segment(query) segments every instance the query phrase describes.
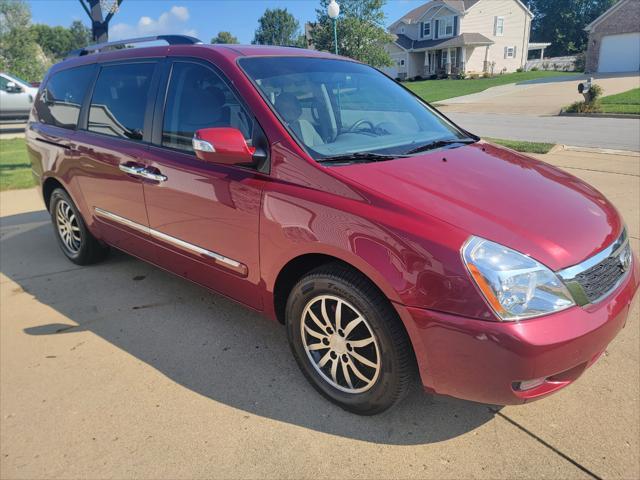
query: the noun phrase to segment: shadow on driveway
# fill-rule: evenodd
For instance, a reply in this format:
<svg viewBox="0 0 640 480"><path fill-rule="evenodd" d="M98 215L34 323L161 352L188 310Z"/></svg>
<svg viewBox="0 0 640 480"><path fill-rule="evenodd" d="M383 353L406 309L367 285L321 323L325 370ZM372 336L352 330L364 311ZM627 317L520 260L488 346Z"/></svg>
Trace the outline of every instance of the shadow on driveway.
<svg viewBox="0 0 640 480"><path fill-rule="evenodd" d="M330 434L376 443L406 445L438 442L469 432L493 418L494 413L489 406L442 397L426 395L417 384L405 401L389 411L374 417L359 417L335 407L317 394L300 373L289 350L284 328L233 302L150 265L116 251L101 265L81 268L69 263L58 249L47 213L43 211L1 218L0 224L0 255L2 272L42 303L48 305L69 319L69 323L53 323L44 317L39 325L23 329L28 335L73 335L78 332L91 332L154 368L182 386L210 399L212 410L220 402L249 413ZM79 364L73 372L59 372L75 375L75 382L82 382L82 375L92 375ZM26 322L33 323L28 312L24 312Z"/></svg>

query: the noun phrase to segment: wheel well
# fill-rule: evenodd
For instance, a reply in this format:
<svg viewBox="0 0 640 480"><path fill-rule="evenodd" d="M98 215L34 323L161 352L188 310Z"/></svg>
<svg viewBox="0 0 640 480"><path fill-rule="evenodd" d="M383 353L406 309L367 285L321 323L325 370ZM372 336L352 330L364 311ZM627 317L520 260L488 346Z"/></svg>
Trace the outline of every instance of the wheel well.
<svg viewBox="0 0 640 480"><path fill-rule="evenodd" d="M289 261L281 270L276 280L274 290L274 305L276 316L279 322L285 324L285 312L287 300L290 292L295 284L304 276L309 272L321 266L328 264L338 264L343 267L357 272L369 280L375 286L380 290L366 275L359 270L348 263L336 257L322 254L307 254L295 258ZM384 292L379 293L384 296Z"/></svg>
<svg viewBox="0 0 640 480"><path fill-rule="evenodd" d="M66 191L63 186L59 181L54 178L49 178L44 182L43 187L43 196L44 200L47 210L49 210L50 199L53 192L56 188L60 188Z"/></svg>

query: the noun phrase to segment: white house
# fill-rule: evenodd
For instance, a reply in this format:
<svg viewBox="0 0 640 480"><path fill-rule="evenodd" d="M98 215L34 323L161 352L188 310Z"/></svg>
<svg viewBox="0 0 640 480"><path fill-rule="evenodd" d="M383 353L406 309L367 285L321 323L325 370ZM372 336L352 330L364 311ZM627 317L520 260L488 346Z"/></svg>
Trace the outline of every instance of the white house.
<svg viewBox="0 0 640 480"><path fill-rule="evenodd" d="M525 66L529 50L545 48L548 44L529 44L532 14L520 0L432 0L411 11L390 26L389 31L394 35L395 41L385 46L394 61L394 66L385 70L389 76L403 79L436 75L454 75L459 73L512 72Z"/></svg>

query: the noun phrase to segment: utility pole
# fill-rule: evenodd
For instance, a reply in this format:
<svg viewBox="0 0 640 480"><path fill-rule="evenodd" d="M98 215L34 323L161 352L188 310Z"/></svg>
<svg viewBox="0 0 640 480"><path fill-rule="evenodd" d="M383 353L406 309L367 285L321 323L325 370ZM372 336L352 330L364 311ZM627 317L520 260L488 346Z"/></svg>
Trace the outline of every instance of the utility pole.
<svg viewBox="0 0 640 480"><path fill-rule="evenodd" d="M94 42L99 43L108 42L108 25L112 17L118 10L123 0L79 0L81 5L91 20L92 28L92 37Z"/></svg>

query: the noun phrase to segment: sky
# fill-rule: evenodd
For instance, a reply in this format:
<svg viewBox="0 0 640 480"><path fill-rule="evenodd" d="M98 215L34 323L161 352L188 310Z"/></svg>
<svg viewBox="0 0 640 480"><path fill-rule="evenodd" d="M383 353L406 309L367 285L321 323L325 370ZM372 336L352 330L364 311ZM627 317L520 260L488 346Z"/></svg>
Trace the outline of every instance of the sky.
<svg viewBox="0 0 640 480"><path fill-rule="evenodd" d="M294 15L302 27L306 21L316 20L315 10L321 3L317 0L184 0L124 0L119 12L115 14L110 24L110 40L157 34L176 33L193 35L208 43L219 31L228 30L237 37L241 43L251 43L257 24L257 20L267 8L285 8ZM78 0L28 0L32 11L32 22L53 25L69 26L72 21L79 19L89 26L89 20ZM384 9L387 18L386 25L390 24L412 9L426 2L426 0L389 0Z"/></svg>

